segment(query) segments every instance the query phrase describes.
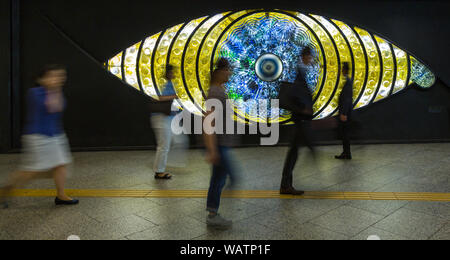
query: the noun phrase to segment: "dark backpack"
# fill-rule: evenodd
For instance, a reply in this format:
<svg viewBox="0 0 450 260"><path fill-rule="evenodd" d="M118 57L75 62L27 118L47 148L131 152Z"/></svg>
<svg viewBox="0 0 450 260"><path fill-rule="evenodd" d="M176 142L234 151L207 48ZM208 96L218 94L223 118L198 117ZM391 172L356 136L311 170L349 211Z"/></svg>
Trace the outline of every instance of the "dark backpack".
<svg viewBox="0 0 450 260"><path fill-rule="evenodd" d="M312 97L310 92L306 86L301 86L296 83L282 82L280 86L279 98L280 104L280 108L290 111L293 113L296 118L300 117L305 120L311 120L312 118L313 104ZM305 114L305 110L312 111Z"/></svg>

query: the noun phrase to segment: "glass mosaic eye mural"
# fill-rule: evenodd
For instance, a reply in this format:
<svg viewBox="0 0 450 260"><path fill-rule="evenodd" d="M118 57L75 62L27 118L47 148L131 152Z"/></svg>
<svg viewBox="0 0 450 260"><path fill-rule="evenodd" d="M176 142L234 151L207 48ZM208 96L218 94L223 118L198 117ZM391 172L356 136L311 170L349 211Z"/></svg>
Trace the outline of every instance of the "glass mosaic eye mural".
<svg viewBox="0 0 450 260"><path fill-rule="evenodd" d="M346 79L341 74L341 65L345 62L349 62L354 83L354 108L359 109L398 93L414 83L422 88L431 88L437 79L429 68L411 55L385 39L357 26L350 25L340 21L320 16L287 11L245 10L204 17L173 27L149 37L121 52L106 62L107 70L133 87L154 99L158 99L166 83L164 76L167 63L175 66L175 77L173 83L177 93L180 107L200 116L205 112L204 103L209 87L211 73L217 60L222 57L228 58L233 67L233 74L226 86L229 98L235 103L236 120L249 123L260 122L273 122L288 123L291 115L286 111L272 111L269 103L267 113L258 110L258 100L277 99L281 82L293 82L296 77L297 69L301 61L299 56L305 46L309 46L315 54L315 63L308 68L307 81L314 98L314 111L316 120L336 115L338 107L338 98Z"/></svg>

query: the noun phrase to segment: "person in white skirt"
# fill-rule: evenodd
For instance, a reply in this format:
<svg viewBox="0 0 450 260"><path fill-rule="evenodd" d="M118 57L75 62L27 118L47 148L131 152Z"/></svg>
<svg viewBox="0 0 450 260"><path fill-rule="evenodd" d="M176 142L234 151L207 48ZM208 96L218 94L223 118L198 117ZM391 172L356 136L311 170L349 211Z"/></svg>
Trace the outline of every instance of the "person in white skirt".
<svg viewBox="0 0 450 260"><path fill-rule="evenodd" d="M63 129L62 121L62 117L65 106L65 101L62 89L66 81L66 70L64 66L60 65L47 65L39 75L36 81L37 87L30 89L27 94L27 115L24 129L22 137L22 146L23 151L20 171L11 175L7 186L2 189L1 199L3 208L8 207L7 200L13 189L23 186L34 179L45 178L53 178L56 186L57 195L55 199L55 205L77 205L79 201L68 197L65 192L65 187L67 167L72 161L70 150L67 138Z"/></svg>
<svg viewBox="0 0 450 260"><path fill-rule="evenodd" d="M174 105L174 101L178 98L172 81L175 77L175 67L167 64L165 76L167 83L164 87L159 98L159 102L153 104L151 111L151 122L155 135L157 143L157 150L153 168L156 180L169 180L173 178L172 174L166 172L167 163L169 158L169 153L173 144L176 155L171 159L176 159L179 165L184 165L184 151L188 146L188 140L186 136L182 134L177 135L172 132L172 121L176 115L181 111Z"/></svg>

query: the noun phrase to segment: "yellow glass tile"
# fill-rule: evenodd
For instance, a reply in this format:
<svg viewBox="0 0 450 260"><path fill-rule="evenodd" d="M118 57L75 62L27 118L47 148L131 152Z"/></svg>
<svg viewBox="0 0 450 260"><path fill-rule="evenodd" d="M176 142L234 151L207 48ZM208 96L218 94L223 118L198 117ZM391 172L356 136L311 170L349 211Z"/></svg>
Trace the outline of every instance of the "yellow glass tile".
<svg viewBox="0 0 450 260"><path fill-rule="evenodd" d="M152 65L152 58L156 45L157 41L161 34L161 32L148 38L144 41L139 62L140 70L140 77L142 86L145 93L155 99L159 99L155 88L155 82L153 82L152 73L153 66Z"/></svg>
<svg viewBox="0 0 450 260"><path fill-rule="evenodd" d="M109 70L112 74L121 79L123 79L122 74L122 60L123 52L121 52L118 54L113 58L108 61L108 72Z"/></svg>
<svg viewBox="0 0 450 260"><path fill-rule="evenodd" d="M209 90L210 79L211 71L211 57L213 54L214 48L222 33L227 27L237 19L246 14L252 12L249 10L247 11L243 11L232 14L226 18L216 25L209 35L207 35L205 42L200 51L200 55L198 67L198 71L200 80L201 87L202 87L205 94L207 95ZM216 62L217 60L213 61ZM215 58L218 59L218 57Z"/></svg>
<svg viewBox="0 0 450 260"><path fill-rule="evenodd" d="M320 38L318 39L314 36L313 32L308 29L305 25L296 19L292 19L292 23L293 21L295 23L297 27L302 28L303 31L307 32L311 41L311 43L317 51L316 56L317 54L317 59L320 64L325 64L325 55L322 51L320 47ZM321 87L326 75L325 76L324 69L320 67L319 77L317 82L317 86L315 86L315 90L313 94L313 98L317 97L319 93ZM291 115L287 115L289 116L280 117L280 120L283 121L289 120L291 117ZM300 13L296 13L294 14L298 19L299 14Z"/></svg>
<svg viewBox="0 0 450 260"><path fill-rule="evenodd" d="M366 61L363 46L354 32L350 27L341 21L333 20L334 23L339 27L346 37L350 44L352 49L355 62L354 66L355 68L354 83L353 100L357 100L363 90L366 74Z"/></svg>
<svg viewBox="0 0 450 260"><path fill-rule="evenodd" d="M383 67L383 72L382 82L379 90L376 97L375 102L379 101L386 98L390 95L393 86L394 74L394 59L389 43L384 40L376 36L374 36L379 48L382 55Z"/></svg>
<svg viewBox="0 0 450 260"><path fill-rule="evenodd" d="M394 93L395 94L407 87L407 81L409 70L407 54L406 52L395 46L393 46L395 54L397 66L397 75L394 90L393 94Z"/></svg>
<svg viewBox="0 0 450 260"><path fill-rule="evenodd" d="M376 92L380 79L381 67L380 60L377 48L370 34L365 30L355 27L355 30L359 35L366 49L367 54L368 58L368 62L369 72L365 90L361 98L356 107L357 109L369 105L371 101L376 94Z"/></svg>
<svg viewBox="0 0 450 260"><path fill-rule="evenodd" d="M138 90L140 90L137 75L137 59L139 50L141 43L140 41L125 51L124 64L125 80L128 84L132 86Z"/></svg>
<svg viewBox="0 0 450 260"><path fill-rule="evenodd" d="M156 52L153 69L156 80L156 86L159 90L160 94L164 90L167 80L165 79L165 75L167 63L167 60L169 49L177 33L181 28L184 24L180 24L169 29L165 32L156 50Z"/></svg>
<svg viewBox="0 0 450 260"><path fill-rule="evenodd" d="M197 62L196 64L197 57L202 40L206 37L207 32L222 18L229 13L223 13L210 18L196 31L188 45L185 55L184 60L184 72L187 86L196 104L200 106L204 110L204 99L203 94L197 80L197 68L196 70Z"/></svg>
<svg viewBox="0 0 450 260"><path fill-rule="evenodd" d="M336 86L338 74L338 57L337 51L334 46L331 39L323 28L319 24L309 17L302 14L298 14L298 17L311 27L312 29L318 37L324 49L326 58L326 77L324 86L322 91L319 97L314 105L314 110L316 113L324 109L329 100L332 98L332 95Z"/></svg>
<svg viewBox="0 0 450 260"><path fill-rule="evenodd" d="M182 71L182 63L183 53L190 36L194 31L206 17L205 17L189 22L183 29L174 43L170 57L170 64L174 66L175 68L174 72L175 76L174 80L172 82L180 101L184 107L191 107L194 109L188 111L198 115L202 115L202 111L198 107L194 105L187 92L184 84L181 71ZM201 107L202 101L202 97L200 92L200 97L196 97L200 108Z"/></svg>
<svg viewBox="0 0 450 260"><path fill-rule="evenodd" d="M330 33L338 48L339 55L341 63L341 67L344 62L346 62L350 65L350 78L351 76L351 72L353 67L353 63L351 54L350 49L344 37L341 33L336 27L336 26L323 17L321 16L313 15L313 17L317 19ZM322 113L317 118L325 118L333 114L338 109L339 97L340 93L341 93L346 81L345 77L341 74L339 82L338 88L335 94L332 98L332 100Z"/></svg>

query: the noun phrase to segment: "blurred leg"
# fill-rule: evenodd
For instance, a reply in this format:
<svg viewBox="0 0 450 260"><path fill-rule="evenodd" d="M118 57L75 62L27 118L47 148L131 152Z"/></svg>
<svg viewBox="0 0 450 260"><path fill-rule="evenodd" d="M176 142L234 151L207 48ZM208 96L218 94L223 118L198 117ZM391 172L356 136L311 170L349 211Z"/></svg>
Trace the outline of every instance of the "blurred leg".
<svg viewBox="0 0 450 260"><path fill-rule="evenodd" d="M344 154L350 156L351 156L351 147L350 143L349 128L349 124L350 123L346 122L342 124L343 130L343 146Z"/></svg>
<svg viewBox="0 0 450 260"><path fill-rule="evenodd" d="M302 129L303 137L301 138L304 145L310 149L313 154L315 153L315 137L312 128L311 123L313 122L308 121L304 121L302 124Z"/></svg>
<svg viewBox="0 0 450 260"><path fill-rule="evenodd" d="M189 140L187 136L183 134L179 135L173 135L172 140L173 145L172 146L170 154L170 161L169 165L173 166L174 167L182 168L186 167L186 151L189 147Z"/></svg>
<svg viewBox="0 0 450 260"><path fill-rule="evenodd" d="M24 186L28 183L34 179L46 177L48 177L49 173L47 172L28 172L22 171L20 172L16 172L12 174L11 175L7 185L1 189L0 190L0 202L1 206L6 208L7 206L7 198L10 196L13 189L20 188Z"/></svg>
<svg viewBox="0 0 450 260"><path fill-rule="evenodd" d="M7 185L4 189L9 190L22 187L34 179L45 178L49 177L49 172L35 172L19 171L21 172L16 172L12 174L11 175Z"/></svg>
<svg viewBox="0 0 450 260"><path fill-rule="evenodd" d="M298 158L298 154L300 139L302 134L301 125L297 125L295 131L294 137L291 143L288 154L286 159L284 168L283 173L281 185L281 189L287 189L292 188L293 184L293 171L297 162Z"/></svg>
<svg viewBox="0 0 450 260"><path fill-rule="evenodd" d="M165 173L168 157L170 149L172 136L172 132L170 126L167 122L169 121L165 115L153 115L152 118L152 122L157 141L157 151L155 160L154 165L154 169L155 173Z"/></svg>
<svg viewBox="0 0 450 260"><path fill-rule="evenodd" d="M220 206L220 202L222 191L224 187L226 182L227 174L226 167L227 167L225 159L224 161L223 151L220 152L221 156L220 163L213 166L213 171L211 179L210 186L208 193L207 204L207 210L213 214L217 214Z"/></svg>
<svg viewBox="0 0 450 260"><path fill-rule="evenodd" d="M238 179L239 176L236 173L236 171L230 148L222 148L222 157L224 168L226 174L229 178L229 189L233 189L239 180Z"/></svg>
<svg viewBox="0 0 450 260"><path fill-rule="evenodd" d="M339 126L339 130L343 144L343 153L339 156L335 156L336 159L343 160L351 160L352 158L350 145L349 128L349 123L347 122L343 122L341 121Z"/></svg>
<svg viewBox="0 0 450 260"><path fill-rule="evenodd" d="M56 187L57 193L57 197L62 200L67 201L73 200L65 194L65 186L67 171L66 166L59 166L53 170L53 176Z"/></svg>

